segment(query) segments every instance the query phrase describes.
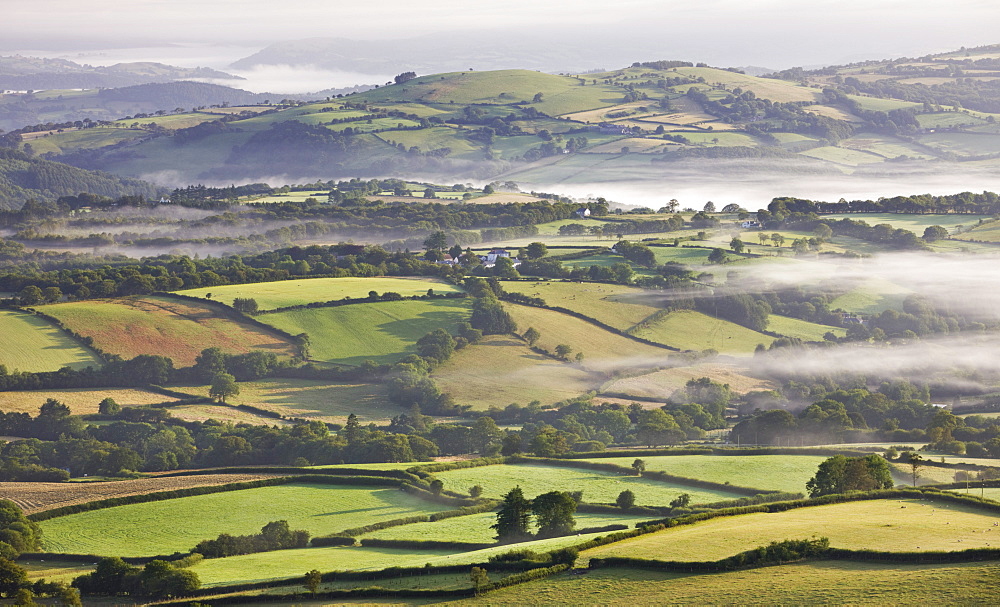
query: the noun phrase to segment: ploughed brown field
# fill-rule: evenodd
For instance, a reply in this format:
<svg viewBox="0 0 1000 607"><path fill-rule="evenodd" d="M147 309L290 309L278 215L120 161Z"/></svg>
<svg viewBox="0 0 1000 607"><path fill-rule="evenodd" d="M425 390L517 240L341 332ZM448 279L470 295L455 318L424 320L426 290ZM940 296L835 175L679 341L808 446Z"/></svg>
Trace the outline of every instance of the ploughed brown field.
<svg viewBox="0 0 1000 607"><path fill-rule="evenodd" d="M283 475L279 474L259 473L255 474L218 474L175 477L131 479L127 480L62 483L28 482L0 482L0 499L7 499L13 501L24 510L25 514L31 514L65 506L74 505L104 499L205 486L211 486L258 480Z"/></svg>

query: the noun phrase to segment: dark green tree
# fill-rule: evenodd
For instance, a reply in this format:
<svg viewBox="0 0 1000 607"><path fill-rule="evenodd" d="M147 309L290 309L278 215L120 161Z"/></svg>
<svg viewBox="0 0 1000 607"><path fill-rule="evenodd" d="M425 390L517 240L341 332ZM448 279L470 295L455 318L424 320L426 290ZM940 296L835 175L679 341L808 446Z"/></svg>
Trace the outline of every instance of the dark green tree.
<svg viewBox="0 0 1000 607"><path fill-rule="evenodd" d="M554 537L569 534L575 526L575 520L573 516L577 508L577 503L568 492L554 491L539 495L530 503L539 528L538 537Z"/></svg>
<svg viewBox="0 0 1000 607"><path fill-rule="evenodd" d="M497 522L490 527L497 532L497 540L502 543L510 543L523 541L532 537L529 528L531 513L531 504L524 496L521 487L517 486L504 496L503 501L497 514Z"/></svg>
<svg viewBox="0 0 1000 607"><path fill-rule="evenodd" d="M635 494L630 490L623 490L616 499L616 505L623 510L631 509L635 504Z"/></svg>
<svg viewBox="0 0 1000 607"><path fill-rule="evenodd" d="M309 592L314 595L316 594L322 581L322 576L319 570L313 569L305 574L305 578L304 585Z"/></svg>

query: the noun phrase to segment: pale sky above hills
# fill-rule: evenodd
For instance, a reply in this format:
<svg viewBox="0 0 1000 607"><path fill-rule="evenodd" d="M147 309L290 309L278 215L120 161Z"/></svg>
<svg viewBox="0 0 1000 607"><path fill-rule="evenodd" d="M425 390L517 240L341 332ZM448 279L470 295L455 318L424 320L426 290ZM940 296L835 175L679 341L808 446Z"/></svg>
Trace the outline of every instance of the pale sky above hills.
<svg viewBox="0 0 1000 607"><path fill-rule="evenodd" d="M984 0L702 0L695 2L688 0L493 0L487 3L464 0L370 0L366 2L335 2L321 0L137 0L124 4L119 0L0 0L0 52L153 46L174 42L261 48L273 42L323 36L362 39L406 38L433 32L508 30L504 36L531 36L544 45L565 38L592 38L597 42L648 40L648 58L681 58L730 65L764 65L775 68L912 54L1000 42L1000 13L995 2ZM484 44L502 44L502 35L484 36Z"/></svg>

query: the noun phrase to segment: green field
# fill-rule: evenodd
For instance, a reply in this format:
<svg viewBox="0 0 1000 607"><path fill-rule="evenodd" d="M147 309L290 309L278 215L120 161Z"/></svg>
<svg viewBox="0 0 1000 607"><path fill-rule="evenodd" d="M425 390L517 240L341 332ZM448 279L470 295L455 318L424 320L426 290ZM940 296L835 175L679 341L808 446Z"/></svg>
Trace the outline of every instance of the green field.
<svg viewBox="0 0 1000 607"><path fill-rule="evenodd" d="M544 281L535 282L520 281L506 281L502 283L504 290L542 298L548 305L562 307L599 320L618 329L625 330L645 319L660 309L656 304L656 294L639 288L617 285L594 283Z"/></svg>
<svg viewBox="0 0 1000 607"><path fill-rule="evenodd" d="M287 416L322 420L333 423L345 423L348 416L354 412L362 422L386 421L402 412L401 408L388 402L385 385L339 383L297 379L274 379L270 380L239 383L240 393L228 399L230 405L250 405ZM208 396L209 385L180 388L187 392ZM218 408L210 405L191 405L184 408L190 418L200 407L210 412Z"/></svg>
<svg viewBox="0 0 1000 607"><path fill-rule="evenodd" d="M486 562L490 556L515 549L526 548L542 552L580 543L602 534L584 534L519 543L515 546L509 545L462 553L444 550L414 550L389 548L333 547L309 548L260 553L224 558L204 560L191 569L199 575L203 584L207 586L298 577L312 569L323 571L342 571L375 570L391 567L418 567L429 563L433 565L466 564Z"/></svg>
<svg viewBox="0 0 1000 607"><path fill-rule="evenodd" d="M770 345L774 338L728 321L690 310L679 310L635 332L636 336L687 350L701 351L707 349L713 349L719 352L744 355L752 353L758 344Z"/></svg>
<svg viewBox="0 0 1000 607"><path fill-rule="evenodd" d="M437 299L431 300L383 302L289 311L259 316L261 321L293 334L306 333L310 339L310 358L319 361L356 365L370 359L382 363L395 361L407 354L414 353L417 340L438 327L454 333L458 324L468 320L472 304L466 299Z"/></svg>
<svg viewBox="0 0 1000 607"><path fill-rule="evenodd" d="M549 310L507 303L505 307L517 323L519 332L523 333L530 327L534 327L541 335L537 345L552 352L559 343L569 345L572 349L571 358L578 353L584 353L583 366L589 368L605 368L616 365L627 364L632 360L642 358L654 360L665 360L670 352L667 350L647 345L600 328L588 322L569 315Z"/></svg>
<svg viewBox="0 0 1000 607"><path fill-rule="evenodd" d="M348 298L367 298L371 290L379 293L394 292L404 296L423 295L431 288L436 293L459 292L459 288L443 281L421 278L396 278L386 277L370 278L346 277L342 278L321 278L219 286L179 291L181 295L203 298L210 294L210 299L231 305L233 300L238 297L255 299L261 310Z"/></svg>
<svg viewBox="0 0 1000 607"><path fill-rule="evenodd" d="M253 350L263 350L287 357L294 353L293 347L281 337L246 322L224 317L211 307L196 302L173 299L169 297L147 296L62 303L44 306L43 311L62 321L65 325L79 334L92 337L96 346L107 352L130 358L142 354L169 356L177 367L192 365L202 350L211 347L217 347L228 353L244 353Z"/></svg>
<svg viewBox="0 0 1000 607"><path fill-rule="evenodd" d="M847 329L806 321L799 319L773 314L769 316L767 329L785 336L799 338L808 341L823 341L825 334L829 332L838 337L844 337Z"/></svg>
<svg viewBox="0 0 1000 607"><path fill-rule="evenodd" d="M942 151L955 153L960 156L976 156L986 154L995 154L1000 147L1000 135L984 133L967 133L939 132L920 136L920 142Z"/></svg>
<svg viewBox="0 0 1000 607"><path fill-rule="evenodd" d="M567 491L582 490L584 502L614 503L618 495L626 489L634 491L637 505L665 506L682 493L690 493L693 503L709 503L738 498L736 494L723 491L712 490L654 481L638 477L576 468L552 467L537 465L493 465L489 466L434 473L436 477L444 481L446 489L465 492L470 487L479 483L484 489L484 496L498 498L519 484L528 498L542 493L556 490Z"/></svg>
<svg viewBox="0 0 1000 607"><path fill-rule="evenodd" d="M896 564L860 563L830 560L800 563L723 573L697 575L614 568L590 571L585 575L569 572L489 593L479 598L445 602L449 605L526 605L530 604L563 605L599 604L614 605L713 605L811 605L860 604L896 605L978 605L990 603L1000 564L995 562L981 563L901 565Z"/></svg>
<svg viewBox="0 0 1000 607"><path fill-rule="evenodd" d="M512 403L527 404L535 400L547 405L575 397L597 388L600 379L575 365L560 362L534 352L521 340L505 336L490 336L479 342L455 353L452 358L434 371L432 376L443 392L450 393L458 404L472 405L474 409L483 410L491 406L502 407Z"/></svg>
<svg viewBox="0 0 1000 607"><path fill-rule="evenodd" d="M90 366L98 367L102 363L93 353L47 320L31 314L14 311L5 310L0 312L0 331L4 336L5 347L0 352L0 363L10 371L34 372L54 371L66 365L76 370Z"/></svg>
<svg viewBox="0 0 1000 607"><path fill-rule="evenodd" d="M951 231L960 226L967 228L974 226L982 219L988 220L990 216L967 214L908 214L886 213L851 213L849 214L838 214L822 215L821 220L831 219L835 221L845 219L865 222L872 226L880 224L889 224L896 228L900 228L912 231L918 236L922 236L924 229L934 225L942 226Z"/></svg>
<svg viewBox="0 0 1000 607"><path fill-rule="evenodd" d="M479 514L451 518L436 522L418 523L380 530L363 535L361 539L366 538L447 541L454 541L459 537L461 541L489 543L495 541L496 531L490 528L496 521L496 512L488 512ZM576 523L575 529L621 524L631 527L636 523L650 520L650 516L575 513L574 516ZM533 532L538 530L533 527Z"/></svg>
<svg viewBox="0 0 1000 607"><path fill-rule="evenodd" d="M112 398L121 406L146 405L176 401L176 398L150 391L139 389L91 389L74 389L23 391L0 391L0 411L9 412L26 412L36 415L39 408L47 399L52 398L68 406L74 415L97 414L99 403L106 398Z"/></svg>
<svg viewBox="0 0 1000 607"><path fill-rule="evenodd" d="M616 379L602 386L603 391L610 393L623 393L639 397L652 398L665 402L672 393L681 388L690 380L706 377L723 384L728 384L733 391L740 394L755 390L775 389L776 385L769 381L749 376L746 368L729 364L703 363L689 366L676 367L624 378Z"/></svg>
<svg viewBox="0 0 1000 607"><path fill-rule="evenodd" d="M691 525L682 526L589 550L581 555L586 557L617 556L685 561L717 560L774 541L814 537L829 537L831 547L860 550L899 551L950 551L984 547L992 539L986 530L992 528L996 515L984 510L927 500L893 499L863 501L795 509L780 513L758 513L713 519Z"/></svg>
<svg viewBox="0 0 1000 607"><path fill-rule="evenodd" d="M833 146L824 146L802 151L800 155L805 156L838 164L850 166L882 162L884 158L876 154L849 149Z"/></svg>
<svg viewBox="0 0 1000 607"><path fill-rule="evenodd" d="M395 488L374 488L296 483L113 507L55 518L42 523L45 550L56 552L126 556L156 555L189 550L201 540L214 538L221 533L240 534L257 533L267 522L287 519L292 529L306 529L313 535L324 535L380 521L445 510L450 508L421 500Z"/></svg>
<svg viewBox="0 0 1000 607"><path fill-rule="evenodd" d="M679 476L761 489L805 493L807 481L815 475L818 465L827 458L820 456L796 455L743 455L725 456L703 455L679 455L675 456L650 456L641 458L646 462L647 470L662 471ZM594 458L587 461L617 464L628 468L636 458Z"/></svg>
<svg viewBox="0 0 1000 607"><path fill-rule="evenodd" d="M903 311L902 304L906 297L912 293L911 291L885 280L873 278L865 281L863 285L847 292L833 300L830 305L830 309L842 309L850 313L871 314L878 313L890 309L898 311Z"/></svg>

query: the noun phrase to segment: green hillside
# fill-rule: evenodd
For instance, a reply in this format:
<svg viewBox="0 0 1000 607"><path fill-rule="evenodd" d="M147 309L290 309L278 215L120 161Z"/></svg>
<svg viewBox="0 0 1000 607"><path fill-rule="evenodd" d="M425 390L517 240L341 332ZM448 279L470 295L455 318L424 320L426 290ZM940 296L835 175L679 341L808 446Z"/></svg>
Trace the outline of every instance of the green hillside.
<svg viewBox="0 0 1000 607"><path fill-rule="evenodd" d="M19 209L27 199L53 201L60 196L73 195L84 192L110 197L118 197L126 195L140 195L151 197L158 195L159 189L151 184L136 179L124 178L99 172L85 170L59 163L39 159L15 150L0 148L0 209Z"/></svg>
<svg viewBox="0 0 1000 607"><path fill-rule="evenodd" d="M984 73L971 92L960 88L954 79L943 78L933 90L916 79L898 78L890 65L875 64L876 79L857 80L855 72L843 67L839 82L823 71L782 73L765 78L707 66L690 67L654 62L601 73L555 75L529 70L468 71L425 75L360 93L291 105L258 105L226 118L225 128L178 144L178 131L219 116L151 116L127 125L137 137L126 154L112 146L126 134L104 132L85 141L67 132L50 134L39 144L66 160L132 176L172 169L193 179L250 177L277 167L292 174L336 177L423 171L464 179L501 175L523 182L561 183L659 179L678 161L714 162L736 160L751 166L764 162L795 163L795 171L849 173L889 162L982 161L1000 156L1000 138L994 125L1000 113L1000 97L990 85L997 73ZM958 98L970 109L954 108ZM911 72L926 69L914 63Z"/></svg>

